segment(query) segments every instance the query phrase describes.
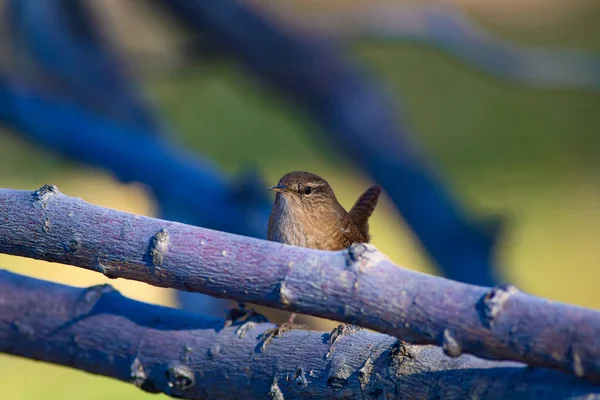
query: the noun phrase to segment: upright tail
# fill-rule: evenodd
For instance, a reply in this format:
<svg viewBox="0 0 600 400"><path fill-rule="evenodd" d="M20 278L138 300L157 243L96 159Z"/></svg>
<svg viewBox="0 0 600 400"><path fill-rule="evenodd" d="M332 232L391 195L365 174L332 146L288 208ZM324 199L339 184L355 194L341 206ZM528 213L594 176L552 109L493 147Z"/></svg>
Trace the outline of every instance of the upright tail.
<svg viewBox="0 0 600 400"><path fill-rule="evenodd" d="M356 226L366 239L370 239L368 221L369 218L372 214L378 202L379 197L382 191L381 185L373 185L364 192L358 199L348 213L351 220Z"/></svg>

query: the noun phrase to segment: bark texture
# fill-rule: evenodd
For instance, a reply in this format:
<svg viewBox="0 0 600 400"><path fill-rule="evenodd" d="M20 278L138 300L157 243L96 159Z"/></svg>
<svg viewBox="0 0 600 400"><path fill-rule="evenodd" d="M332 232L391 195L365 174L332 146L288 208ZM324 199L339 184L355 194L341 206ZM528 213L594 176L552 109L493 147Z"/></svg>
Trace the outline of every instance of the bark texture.
<svg viewBox="0 0 600 400"><path fill-rule="evenodd" d="M273 326L256 315L245 319L240 312L230 312L236 319L223 320L205 317L179 310L142 303L123 297L109 285L76 288L39 280L0 270L0 351L11 354L67 366L132 383L148 392L162 392L173 397L200 399L304 399L321 398L344 399L456 399L470 398L559 399L600 398L600 387L557 371L527 367L517 363L488 361L465 355L455 359L447 358L438 347L409 345L389 336L345 325L330 333L302 330L291 330L272 340L264 348L260 338L262 333Z"/></svg>

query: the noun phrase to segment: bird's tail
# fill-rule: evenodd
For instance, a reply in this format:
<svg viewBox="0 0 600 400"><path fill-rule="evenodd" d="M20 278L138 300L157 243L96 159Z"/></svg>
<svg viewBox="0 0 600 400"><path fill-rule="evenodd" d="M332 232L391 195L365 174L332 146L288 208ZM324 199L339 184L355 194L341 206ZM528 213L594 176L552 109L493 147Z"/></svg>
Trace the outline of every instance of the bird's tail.
<svg viewBox="0 0 600 400"><path fill-rule="evenodd" d="M348 213L350 218L364 236L368 239L370 238L369 232L368 219L372 214L378 202L379 197L382 191L381 185L373 185L366 190L358 199Z"/></svg>

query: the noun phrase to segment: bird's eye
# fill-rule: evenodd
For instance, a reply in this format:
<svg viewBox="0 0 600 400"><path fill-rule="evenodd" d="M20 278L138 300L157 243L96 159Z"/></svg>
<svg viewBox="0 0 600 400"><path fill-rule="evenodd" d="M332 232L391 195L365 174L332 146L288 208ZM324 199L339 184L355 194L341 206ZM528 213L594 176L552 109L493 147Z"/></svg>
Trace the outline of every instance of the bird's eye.
<svg viewBox="0 0 600 400"><path fill-rule="evenodd" d="M307 195L311 194L312 190L313 189L309 186L306 186L304 189L304 194Z"/></svg>

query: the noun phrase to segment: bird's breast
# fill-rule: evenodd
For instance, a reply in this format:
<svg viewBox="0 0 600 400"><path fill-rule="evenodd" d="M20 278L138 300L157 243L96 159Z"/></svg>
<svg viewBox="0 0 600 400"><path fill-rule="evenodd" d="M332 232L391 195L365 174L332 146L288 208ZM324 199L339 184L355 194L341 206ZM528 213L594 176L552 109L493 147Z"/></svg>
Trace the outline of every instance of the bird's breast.
<svg viewBox="0 0 600 400"><path fill-rule="evenodd" d="M328 224L322 219L317 218L305 214L299 215L289 208L285 207L274 207L271 214L269 224L268 239L272 241L303 247L325 250L338 250L344 247L340 245L340 237L341 231L332 224Z"/></svg>

